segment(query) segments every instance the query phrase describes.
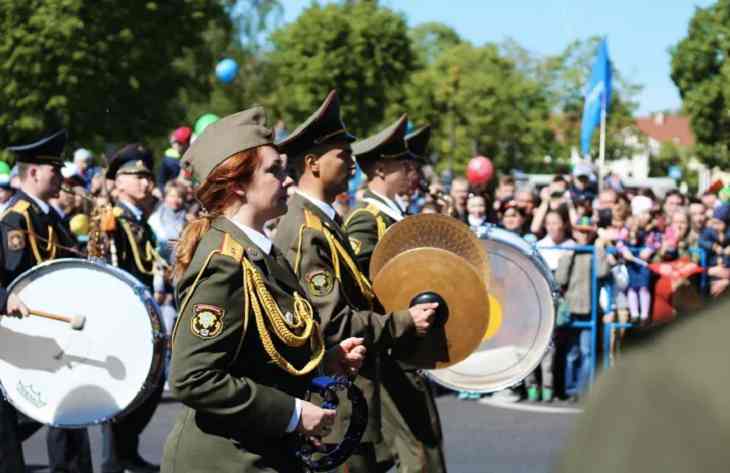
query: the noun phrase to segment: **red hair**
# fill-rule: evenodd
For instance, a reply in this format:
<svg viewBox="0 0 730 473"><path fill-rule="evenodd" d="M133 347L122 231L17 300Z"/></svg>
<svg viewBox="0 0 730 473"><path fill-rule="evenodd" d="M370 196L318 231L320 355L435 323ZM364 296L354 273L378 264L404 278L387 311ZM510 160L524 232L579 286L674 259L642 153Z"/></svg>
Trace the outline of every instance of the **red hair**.
<svg viewBox="0 0 730 473"><path fill-rule="evenodd" d="M240 200L240 196L235 192L251 182L254 173L261 161L258 148L252 148L232 155L216 167L208 176L196 191L196 197L207 213L187 224L177 244L174 276L177 280L184 274L192 260L193 256L201 238L209 230L212 220L223 214L225 210L234 205Z"/></svg>

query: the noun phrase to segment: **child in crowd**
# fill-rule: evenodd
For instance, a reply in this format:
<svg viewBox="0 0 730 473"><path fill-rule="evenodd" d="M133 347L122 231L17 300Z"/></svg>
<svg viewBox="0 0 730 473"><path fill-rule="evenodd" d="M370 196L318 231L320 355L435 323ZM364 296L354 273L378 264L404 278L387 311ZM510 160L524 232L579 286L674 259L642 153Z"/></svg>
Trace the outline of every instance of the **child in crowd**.
<svg viewBox="0 0 730 473"><path fill-rule="evenodd" d="M473 194L469 196L467 203L467 221L472 231L480 238L486 235L488 226L487 217L487 207L485 198L481 195Z"/></svg>
<svg viewBox="0 0 730 473"><path fill-rule="evenodd" d="M727 223L730 218L730 205L724 204L717 207L713 213L713 217L708 221L708 226L702 233L699 240L699 246L707 252L708 275L710 276L710 291L712 295L718 295L724 292L730 282L726 276L726 269L730 267L730 230Z"/></svg>

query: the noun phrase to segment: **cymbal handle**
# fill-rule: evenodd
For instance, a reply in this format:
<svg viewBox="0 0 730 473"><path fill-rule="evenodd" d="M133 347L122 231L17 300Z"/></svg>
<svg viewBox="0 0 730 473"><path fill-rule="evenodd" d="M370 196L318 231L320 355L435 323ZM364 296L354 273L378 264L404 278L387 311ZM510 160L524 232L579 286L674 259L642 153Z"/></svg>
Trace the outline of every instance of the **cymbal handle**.
<svg viewBox="0 0 730 473"><path fill-rule="evenodd" d="M412 307L419 304L432 303L438 303L439 305L435 313L433 325L435 327L439 327L444 325L448 319L449 313L448 306L443 298L437 293L429 291L417 294L413 299L411 299L409 307Z"/></svg>

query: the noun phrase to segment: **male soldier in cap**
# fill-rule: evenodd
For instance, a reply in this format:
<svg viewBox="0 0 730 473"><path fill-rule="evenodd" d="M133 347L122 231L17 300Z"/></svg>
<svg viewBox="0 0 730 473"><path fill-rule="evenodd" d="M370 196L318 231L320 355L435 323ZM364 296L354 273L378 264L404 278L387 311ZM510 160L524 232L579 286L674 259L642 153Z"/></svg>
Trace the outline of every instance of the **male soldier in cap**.
<svg viewBox="0 0 730 473"><path fill-rule="evenodd" d="M412 336L425 334L431 322L437 304L423 304L385 315L373 311L374 296L368 280L359 269L347 237L340 227L340 220L332 206L337 195L347 190L348 180L355 170L350 145L354 138L347 131L341 120L336 92L331 91L321 107L280 144L280 151L288 156L291 171L298 182L298 190L290 199L287 214L280 220L275 237L275 245L284 251L320 317L327 344L331 345L350 336L364 337L370 354L374 354ZM374 443L380 440L380 404L376 373L376 356L369 356L356 383L363 391L369 407L368 426L359 449L348 461L345 468L354 473L377 470ZM345 420L348 415L339 411L338 422Z"/></svg>
<svg viewBox="0 0 730 473"><path fill-rule="evenodd" d="M154 181L152 170L153 158L149 150L139 144L129 144L120 149L114 156L109 165L106 177L114 181L117 201L114 209L115 227L110 250L107 255L111 264L127 271L152 291L153 278L157 262L157 257L154 233L146 221L142 208L149 199ZM161 380L156 380L158 384L147 399L136 409L119 420L103 425L103 450L102 473L119 473L123 471L130 471L134 473L147 473L159 471L159 466L149 463L141 457L138 451L140 435L151 419L161 399L163 387Z"/></svg>
<svg viewBox="0 0 730 473"><path fill-rule="evenodd" d="M63 130L31 144L9 147L16 157L20 181L20 189L13 197L0 219L0 236L2 240L2 271L0 275L0 313L27 317L28 309L24 302L32 306L33 301L20 301L16 295L8 296L5 288L22 273L42 262L58 258L78 256L75 239L48 202L52 198L58 195L62 179L60 170L63 165L62 153L67 139L67 132ZM50 472L75 472L91 473L92 468L88 434L86 429L77 430L49 428L47 438ZM25 473L21 442L40 428L40 424L22 418L9 403L0 397L0 473ZM19 415L24 425L19 429Z"/></svg>
<svg viewBox="0 0 730 473"><path fill-rule="evenodd" d="M424 156L430 128L425 127L410 136L410 147L405 138L407 119L404 114L393 124L376 135L353 144L352 149L359 165L368 179L368 187L362 200L348 218L344 226L362 273L368 274L371 256L377 244L389 227L404 218L404 213L395 201L397 194L409 192L409 174L415 169L417 156L409 148L416 148ZM441 445L441 428L437 407L427 379L413 367L399 362L384 353L380 360L380 395L382 403L382 429L383 441L376 446L382 471L387 471L392 465L394 454L400 472L446 472L445 461Z"/></svg>

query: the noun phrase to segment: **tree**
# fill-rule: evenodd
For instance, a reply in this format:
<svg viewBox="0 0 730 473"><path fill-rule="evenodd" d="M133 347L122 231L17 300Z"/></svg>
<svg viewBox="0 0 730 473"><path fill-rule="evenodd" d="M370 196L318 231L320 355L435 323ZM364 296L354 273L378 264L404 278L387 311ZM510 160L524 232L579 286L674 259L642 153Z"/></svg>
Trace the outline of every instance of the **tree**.
<svg viewBox="0 0 730 473"><path fill-rule="evenodd" d="M201 37L210 22L216 22L223 31L231 25L222 1L216 0L187 0L182 2L87 0L2 0L0 4L0 81L0 144L5 145L27 139L49 129L65 126L70 129L72 141L86 145L136 140L152 135L161 135L180 120L181 112L176 96L181 88L205 92L210 85L208 81L213 60Z"/></svg>
<svg viewBox="0 0 730 473"><path fill-rule="evenodd" d="M272 91L267 100L268 104L292 127L301 122L318 107L330 89L336 88L341 101L344 120L350 130L357 136L363 137L374 131L397 113L393 106L402 103L403 87L414 65L414 58L404 18L374 1L322 5L314 4L307 9L292 23L274 32L271 37L272 51L268 58L271 70Z"/></svg>
<svg viewBox="0 0 730 473"><path fill-rule="evenodd" d="M554 136L549 124L550 107L541 85L522 74L512 61L502 56L497 46L490 44L480 47L463 42L443 50L433 62L414 74L407 88L407 102L414 124L430 123L434 129L432 148L440 157L438 166L442 168L452 165L455 172L462 172L468 160L478 153L489 156L497 168L507 170L517 168L527 170L536 169L554 147Z"/></svg>
<svg viewBox="0 0 730 473"><path fill-rule="evenodd" d="M697 141L696 150L700 159L710 166L727 166L730 159L730 115L726 112L730 106L730 64L727 57L730 46L730 0L719 0L713 5L706 8L697 8L690 22L687 36L671 49L671 77L678 88L683 101L683 108L688 115Z"/></svg>
<svg viewBox="0 0 730 473"><path fill-rule="evenodd" d="M409 30L409 35L413 44L413 48L420 66L425 66L434 62L444 50L457 45L463 42L457 32L447 25L436 22L428 22L419 25Z"/></svg>

